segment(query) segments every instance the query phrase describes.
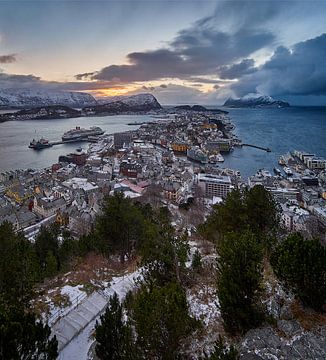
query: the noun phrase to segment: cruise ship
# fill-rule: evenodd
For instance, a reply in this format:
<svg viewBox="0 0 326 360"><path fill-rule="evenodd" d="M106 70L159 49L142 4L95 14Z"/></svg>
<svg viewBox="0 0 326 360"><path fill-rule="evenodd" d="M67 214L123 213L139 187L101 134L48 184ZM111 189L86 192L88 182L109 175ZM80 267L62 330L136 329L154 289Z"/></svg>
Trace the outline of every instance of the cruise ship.
<svg viewBox="0 0 326 360"><path fill-rule="evenodd" d="M88 129L82 128L78 126L74 129L72 129L64 133L62 137L62 141L68 141L85 139L89 137L90 136L96 136L103 135L104 131L99 127L90 127L90 129Z"/></svg>
<svg viewBox="0 0 326 360"><path fill-rule="evenodd" d="M187 150L187 158L194 161L204 164L205 164L208 162L208 158L206 154L201 150L197 147L193 147L193 148Z"/></svg>
<svg viewBox="0 0 326 360"><path fill-rule="evenodd" d="M42 138L38 140L33 139L30 143L29 146L29 148L36 150L40 150L45 148L52 147L52 144L46 139Z"/></svg>

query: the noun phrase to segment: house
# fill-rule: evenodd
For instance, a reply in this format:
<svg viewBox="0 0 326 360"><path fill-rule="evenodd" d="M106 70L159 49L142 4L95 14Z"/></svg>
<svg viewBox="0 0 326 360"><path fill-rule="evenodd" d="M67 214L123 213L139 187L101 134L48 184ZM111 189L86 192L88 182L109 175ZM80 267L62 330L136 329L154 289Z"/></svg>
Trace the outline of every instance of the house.
<svg viewBox="0 0 326 360"><path fill-rule="evenodd" d="M34 203L33 212L42 217L48 217L54 215L60 210L60 211L64 211L66 208L66 202L63 197L59 198L52 197L50 198L45 198L35 197L34 199Z"/></svg>

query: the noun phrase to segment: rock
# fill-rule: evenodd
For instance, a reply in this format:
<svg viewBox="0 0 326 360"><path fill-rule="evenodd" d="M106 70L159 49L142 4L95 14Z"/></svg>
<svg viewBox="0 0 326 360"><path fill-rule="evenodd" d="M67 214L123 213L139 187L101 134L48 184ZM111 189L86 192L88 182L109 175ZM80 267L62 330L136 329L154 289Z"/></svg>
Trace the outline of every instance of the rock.
<svg viewBox="0 0 326 360"><path fill-rule="evenodd" d="M285 338L278 334L271 326L250 330L243 339L240 346L240 359L243 360L265 359L286 360L322 360L326 359L326 327L324 326L311 331L304 331L296 321L290 321L280 320L277 327L288 336Z"/></svg>
<svg viewBox="0 0 326 360"><path fill-rule="evenodd" d="M289 321L285 320L278 320L277 323L278 328L286 334L287 336L292 337L302 332L303 330L298 322L294 320Z"/></svg>

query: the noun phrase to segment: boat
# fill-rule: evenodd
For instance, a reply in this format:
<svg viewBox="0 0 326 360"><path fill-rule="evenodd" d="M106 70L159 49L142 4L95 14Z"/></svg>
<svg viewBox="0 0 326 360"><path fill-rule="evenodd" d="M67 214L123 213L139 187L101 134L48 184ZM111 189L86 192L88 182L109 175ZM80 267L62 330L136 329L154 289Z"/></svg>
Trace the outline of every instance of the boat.
<svg viewBox="0 0 326 360"><path fill-rule="evenodd" d="M276 175L280 176L281 174L281 170L275 167L274 168L273 170Z"/></svg>
<svg viewBox="0 0 326 360"><path fill-rule="evenodd" d="M220 153L216 155L216 158L218 162L224 162L224 158Z"/></svg>
<svg viewBox="0 0 326 360"><path fill-rule="evenodd" d="M64 133L62 137L62 141L82 140L86 139L90 136L96 136L103 135L105 131L104 131L99 127L93 126L95 127L91 127L88 129L82 128L78 126L76 126L76 128L68 131Z"/></svg>
<svg viewBox="0 0 326 360"><path fill-rule="evenodd" d="M187 150L187 158L194 161L204 164L206 164L208 161L207 155L201 150L197 147L192 147L192 148Z"/></svg>
<svg viewBox="0 0 326 360"><path fill-rule="evenodd" d="M288 167L284 167L284 169L283 169L287 176L292 176L293 174L292 170Z"/></svg>
<svg viewBox="0 0 326 360"><path fill-rule="evenodd" d="M30 143L29 146L29 148L36 150L40 150L46 148L52 147L53 145L46 139L42 138L38 140L33 139Z"/></svg>
<svg viewBox="0 0 326 360"><path fill-rule="evenodd" d="M221 154L218 154L214 155L210 155L208 161L211 164L215 164L219 162L224 162L224 159L222 155Z"/></svg>

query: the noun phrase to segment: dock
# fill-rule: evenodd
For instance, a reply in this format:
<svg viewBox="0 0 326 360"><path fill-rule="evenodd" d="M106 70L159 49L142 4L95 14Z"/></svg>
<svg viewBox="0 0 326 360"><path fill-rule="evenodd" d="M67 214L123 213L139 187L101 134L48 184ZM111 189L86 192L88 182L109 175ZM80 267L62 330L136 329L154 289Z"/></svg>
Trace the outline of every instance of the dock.
<svg viewBox="0 0 326 360"><path fill-rule="evenodd" d="M64 141L58 141L50 142L51 146L64 144L68 143L85 142L96 142L93 140L91 140L87 138L83 138L85 139L68 140Z"/></svg>
<svg viewBox="0 0 326 360"><path fill-rule="evenodd" d="M271 152L271 149L268 147L263 147L255 145L243 143L242 146L245 146L255 148L266 151L267 152Z"/></svg>

